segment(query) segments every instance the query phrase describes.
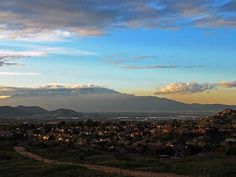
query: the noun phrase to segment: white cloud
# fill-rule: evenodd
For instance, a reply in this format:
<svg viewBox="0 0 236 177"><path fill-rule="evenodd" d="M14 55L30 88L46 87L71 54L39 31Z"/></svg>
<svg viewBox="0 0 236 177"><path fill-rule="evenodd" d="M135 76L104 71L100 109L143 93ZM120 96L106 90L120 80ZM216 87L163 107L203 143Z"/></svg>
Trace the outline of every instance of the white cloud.
<svg viewBox="0 0 236 177"><path fill-rule="evenodd" d="M22 58L40 57L47 55L46 54L46 53L42 51L21 51L5 50L0 50L0 67L3 66L20 65L21 65L20 63L16 62L12 62L12 60L14 60Z"/></svg>
<svg viewBox="0 0 236 177"><path fill-rule="evenodd" d="M119 93L111 89L94 85L67 85L55 84L51 84L49 85L34 88L26 87L14 87L0 86L0 95L11 96L48 96L53 95L57 96L62 95L82 95L101 94L110 94Z"/></svg>
<svg viewBox="0 0 236 177"><path fill-rule="evenodd" d="M180 82L176 83L172 83L158 89L158 91L154 94L158 95L175 94L189 94L201 92L205 92L210 91L216 89L216 84L205 83L201 84L194 82L188 82L186 83Z"/></svg>
<svg viewBox="0 0 236 177"><path fill-rule="evenodd" d="M177 94L190 94L202 92L207 92L218 89L223 88L236 88L236 81L220 81L222 82L210 83L204 83L188 82L184 83L184 82L171 83L159 88L158 89L155 93L157 95Z"/></svg>
<svg viewBox="0 0 236 177"><path fill-rule="evenodd" d="M0 50L0 58L17 58L32 57L37 57L46 55L46 53L42 51L21 51L5 50Z"/></svg>
<svg viewBox="0 0 236 177"><path fill-rule="evenodd" d="M145 70L160 69L171 69L180 67L177 65L157 65L143 66L132 65L129 65L124 67L125 69L134 70Z"/></svg>
<svg viewBox="0 0 236 177"><path fill-rule="evenodd" d="M33 76L40 75L40 73L32 72L0 72L0 76Z"/></svg>
<svg viewBox="0 0 236 177"><path fill-rule="evenodd" d="M24 58L41 57L49 55L57 54L64 55L83 56L88 56L97 55L93 52L79 49L67 48L68 49L57 47L59 48L48 48L38 47L38 50L28 50L24 51L6 50L0 49L0 67L3 66L20 65L22 65L16 62L11 62L11 60L19 59Z"/></svg>

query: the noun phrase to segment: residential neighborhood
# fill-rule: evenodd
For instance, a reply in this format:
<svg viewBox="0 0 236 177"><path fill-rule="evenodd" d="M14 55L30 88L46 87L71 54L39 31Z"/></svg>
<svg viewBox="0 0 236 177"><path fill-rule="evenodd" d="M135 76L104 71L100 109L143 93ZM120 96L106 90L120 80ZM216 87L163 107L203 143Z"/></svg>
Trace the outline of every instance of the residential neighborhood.
<svg viewBox="0 0 236 177"><path fill-rule="evenodd" d="M236 130L236 112L229 109L227 109L213 116L196 119L178 119L159 120L157 119L145 121L137 120L90 120L59 120L38 122L30 121L26 122L10 123L0 127L0 137L5 138L12 139L13 143L22 145L33 146L43 146L47 147L62 146L67 146L73 148L90 147L112 152L118 152L123 154L130 153L134 153L150 155L154 155L157 157L180 157L206 153L216 153L235 154Z"/></svg>

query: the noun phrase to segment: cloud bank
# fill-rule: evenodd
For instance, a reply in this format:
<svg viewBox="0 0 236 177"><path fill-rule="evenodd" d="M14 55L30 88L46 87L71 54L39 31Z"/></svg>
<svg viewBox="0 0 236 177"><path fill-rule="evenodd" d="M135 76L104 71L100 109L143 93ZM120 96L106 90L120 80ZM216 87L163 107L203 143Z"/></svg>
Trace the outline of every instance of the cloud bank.
<svg viewBox="0 0 236 177"><path fill-rule="evenodd" d="M0 76L35 76L40 75L40 73L32 72L0 72Z"/></svg>
<svg viewBox="0 0 236 177"><path fill-rule="evenodd" d="M155 93L155 95L159 95L178 94L191 94L203 92L207 92L218 89L219 88L235 88L236 86L236 81L228 82L222 81L224 82L212 83L203 83L189 82L185 83L183 82L171 83L165 86L158 88L158 89Z"/></svg>
<svg viewBox="0 0 236 177"><path fill-rule="evenodd" d="M92 85L66 85L54 84L50 84L52 85L48 85L40 87L35 88L19 87L12 87L0 86L0 96L3 95L8 97L23 96L28 96L26 97L35 96L60 96L79 95L84 95L103 94L115 94L119 93L119 92L103 87Z"/></svg>
<svg viewBox="0 0 236 177"><path fill-rule="evenodd" d="M17 59L28 58L37 57L41 57L49 55L57 54L64 55L83 56L90 56L96 55L95 53L88 51L79 49L75 49L71 48L66 49L58 47L59 48L40 48L37 50L25 50L21 51L9 50L1 50L0 48L0 67L5 66L21 65L20 63L16 62L11 62Z"/></svg>
<svg viewBox="0 0 236 177"><path fill-rule="evenodd" d="M0 39L22 39L53 40L66 37L77 36L103 35L108 29L115 28L149 28L172 29L176 29L187 26L194 26L207 28L222 27L236 28L236 6L234 0L228 1L223 1L219 2L214 0L193 0L195 1L185 0L178 1L174 0L137 0L133 1L127 0L75 0L33 0L29 1L21 0L2 0L0 4Z"/></svg>
<svg viewBox="0 0 236 177"><path fill-rule="evenodd" d="M228 82L225 81L217 83L218 86L228 88L232 88L236 87L236 81Z"/></svg>
<svg viewBox="0 0 236 177"><path fill-rule="evenodd" d="M44 86L38 87L31 88L33 87L16 87L0 86L0 96L12 97L19 96L55 96L84 95L107 94L120 94L120 92L118 92L112 89L104 87L93 85L71 85L53 84L52 84ZM182 82L172 83L162 87L158 88L158 89L155 93L155 95L159 95L180 94L191 94L204 92L208 92L222 88L236 88L236 81L227 82L225 81L221 81L223 82L212 83ZM30 74L28 75L34 74L38 74L36 73L25 73L25 75ZM0 74L1 76L1 71ZM17 73L20 74L22 73Z"/></svg>
<svg viewBox="0 0 236 177"><path fill-rule="evenodd" d="M123 67L126 69L133 70L143 70L158 69L168 69L173 68L171 69L176 68L180 67L179 66L175 65L156 65L144 66L130 65L128 66Z"/></svg>
<svg viewBox="0 0 236 177"><path fill-rule="evenodd" d="M38 57L46 55L46 53L41 51L21 51L5 50L0 50L0 67L4 66L8 65L6 66L13 65L20 65L20 64L15 62L11 62L11 60L17 60L15 59L25 58Z"/></svg>
<svg viewBox="0 0 236 177"><path fill-rule="evenodd" d="M201 68L205 66L199 65L190 65L186 66L174 65L148 65L144 66L136 65L130 65L122 67L129 70L148 70L163 69L170 69L183 68L187 69L187 68L191 69L189 68ZM118 60L117 63L112 62L114 63L111 64L120 64Z"/></svg>

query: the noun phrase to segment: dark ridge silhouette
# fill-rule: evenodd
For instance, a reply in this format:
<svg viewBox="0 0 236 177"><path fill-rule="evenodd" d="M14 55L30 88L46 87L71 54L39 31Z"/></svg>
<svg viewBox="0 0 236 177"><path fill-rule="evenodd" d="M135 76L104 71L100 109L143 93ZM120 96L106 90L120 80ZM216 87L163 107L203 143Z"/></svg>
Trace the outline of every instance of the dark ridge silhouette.
<svg viewBox="0 0 236 177"><path fill-rule="evenodd" d="M67 109L60 109L52 111L49 111L38 106L28 106L30 107L24 106L18 106L14 107L6 106L0 106L0 118L4 118L8 119L9 118L38 118L43 117L41 118L48 117L72 117L79 116L79 113L73 110Z"/></svg>
<svg viewBox="0 0 236 177"><path fill-rule="evenodd" d="M68 109L64 109L63 108L59 109L52 111L49 112L49 115L56 117L75 117L79 115L79 113L73 110Z"/></svg>
<svg viewBox="0 0 236 177"><path fill-rule="evenodd" d="M85 112L218 112L225 109L236 109L236 105L209 104L188 104L165 98L156 97L152 96L137 96L126 94L118 93L109 93L97 94L93 92L93 94L71 95L63 95L31 96L15 96L1 101L0 105L5 106L5 105L14 106L20 105L29 106L35 105L38 106L43 107L49 110L54 110L60 108L72 109L76 111ZM45 111L39 110L43 112Z"/></svg>
<svg viewBox="0 0 236 177"><path fill-rule="evenodd" d="M33 115L38 114L45 115L49 113L49 111L38 106L24 106L20 105L20 106L15 107L15 109L23 111Z"/></svg>

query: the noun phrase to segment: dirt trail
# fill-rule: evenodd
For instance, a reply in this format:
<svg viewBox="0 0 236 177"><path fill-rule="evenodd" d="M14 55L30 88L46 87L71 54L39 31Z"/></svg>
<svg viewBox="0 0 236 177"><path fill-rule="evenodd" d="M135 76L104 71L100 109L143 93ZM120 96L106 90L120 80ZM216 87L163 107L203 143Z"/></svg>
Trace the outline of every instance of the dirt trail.
<svg viewBox="0 0 236 177"><path fill-rule="evenodd" d="M81 166L91 170L93 170L110 174L121 174L125 176L136 177L188 177L186 176L169 173L159 173L151 172L136 170L131 170L114 167L105 166L99 165L83 164L79 163L61 162L54 160L47 159L40 156L27 151L26 150L24 147L19 146L15 146L14 148L16 152L20 154L25 157L38 161L45 163L51 164L55 164L70 165Z"/></svg>

